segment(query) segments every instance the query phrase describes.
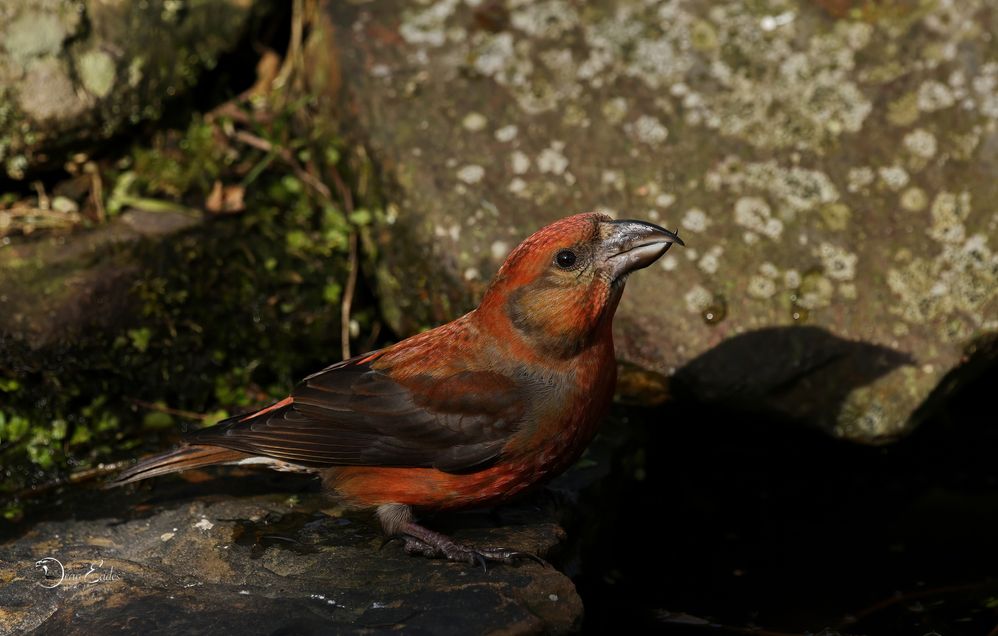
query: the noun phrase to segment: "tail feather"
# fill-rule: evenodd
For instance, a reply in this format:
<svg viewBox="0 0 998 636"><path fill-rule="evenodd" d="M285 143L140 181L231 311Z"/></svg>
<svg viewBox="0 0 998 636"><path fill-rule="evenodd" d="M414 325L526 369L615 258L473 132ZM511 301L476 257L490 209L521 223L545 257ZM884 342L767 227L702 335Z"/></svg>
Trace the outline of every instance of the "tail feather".
<svg viewBox="0 0 998 636"><path fill-rule="evenodd" d="M104 486L110 488L153 477L211 465L225 464L242 460L249 457L246 453L213 446L184 446L174 450L141 460L135 465L125 470Z"/></svg>

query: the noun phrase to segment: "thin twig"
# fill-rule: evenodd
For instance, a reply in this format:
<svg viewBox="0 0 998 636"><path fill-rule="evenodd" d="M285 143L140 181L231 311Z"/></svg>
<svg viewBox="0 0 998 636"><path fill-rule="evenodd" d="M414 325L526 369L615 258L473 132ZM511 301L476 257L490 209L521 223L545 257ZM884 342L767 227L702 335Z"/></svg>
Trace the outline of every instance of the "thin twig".
<svg viewBox="0 0 998 636"><path fill-rule="evenodd" d="M343 359L350 359L350 327L352 303L357 281L358 259L358 239L356 231L350 234L350 254L348 278L341 305L341 342Z"/></svg>
<svg viewBox="0 0 998 636"><path fill-rule="evenodd" d="M72 212L63 212L46 208L26 207L15 207L3 210L4 214L12 218L27 218L31 217L48 219L54 221L76 222L80 220L79 214Z"/></svg>
<svg viewBox="0 0 998 636"><path fill-rule="evenodd" d="M355 292L359 267L358 244L357 232L353 231L350 236L350 267L347 284L341 303L341 343L344 360L350 357L349 335L349 326L351 317L352 303ZM349 218L353 211L353 199L351 190L347 187L337 169L333 167L330 171L332 180L343 203L344 210Z"/></svg>
<svg viewBox="0 0 998 636"><path fill-rule="evenodd" d="M96 213L96 219L98 223L104 223L106 219L106 214L103 199L103 192L102 181L99 170L94 170L91 174L91 197Z"/></svg>
<svg viewBox="0 0 998 636"><path fill-rule="evenodd" d="M103 464L89 468L76 471L65 477L57 478L50 481L28 487L14 493L11 499L25 499L37 496L66 485L78 485L118 471L131 463L128 459L116 462Z"/></svg>
<svg viewBox="0 0 998 636"><path fill-rule="evenodd" d="M36 191L38 199L38 204L39 208L46 210L50 209L50 200L47 194L43 183L39 180L34 182L33 181L33 186Z"/></svg>
<svg viewBox="0 0 998 636"><path fill-rule="evenodd" d="M283 161L291 167L302 182L309 186L327 201L331 201L331 192L326 184L307 172L299 163L288 149L274 144L267 140L246 131L240 130L233 133L234 138L245 144L268 153L273 152Z"/></svg>
<svg viewBox="0 0 998 636"><path fill-rule="evenodd" d="M76 213L69 213L37 208L17 207L0 211L0 237L17 232L27 235L37 229L71 228L81 221L81 216Z"/></svg>
<svg viewBox="0 0 998 636"><path fill-rule="evenodd" d="M339 195L343 201L344 209L348 216L354 211L354 207L352 194L349 188L347 187L335 166L331 171L331 177Z"/></svg>
<svg viewBox="0 0 998 636"><path fill-rule="evenodd" d="M285 86L295 70L300 67L301 62L304 27L304 0L294 0L292 7L292 24L290 40L283 64L274 81L274 87L279 89Z"/></svg>
<svg viewBox="0 0 998 636"><path fill-rule="evenodd" d="M199 421L206 421L210 417L207 415L179 409L172 408L156 404L133 398L129 398L130 402L139 407L154 411L160 412L188 419L193 419Z"/></svg>

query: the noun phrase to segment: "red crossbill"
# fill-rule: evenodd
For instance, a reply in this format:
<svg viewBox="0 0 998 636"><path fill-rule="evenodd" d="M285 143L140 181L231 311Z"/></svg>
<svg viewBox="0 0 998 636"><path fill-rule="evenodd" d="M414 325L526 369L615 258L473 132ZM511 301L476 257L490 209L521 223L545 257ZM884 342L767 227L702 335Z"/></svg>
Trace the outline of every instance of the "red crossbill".
<svg viewBox="0 0 998 636"><path fill-rule="evenodd" d="M279 470L317 472L329 494L347 507L375 509L386 535L404 540L407 552L473 563L490 560L506 562L527 555L503 548L478 548L459 544L416 523L413 510L444 510L497 504L544 482L573 464L593 437L612 400L617 376L611 323L629 274L654 262L681 239L673 232L644 221L616 220L597 212L566 217L532 234L511 253L492 280L478 308L453 321L380 350L339 362L304 379L287 398L256 412L231 418L188 435L182 448L143 460L121 474L112 486L192 468L218 464L263 464Z"/></svg>

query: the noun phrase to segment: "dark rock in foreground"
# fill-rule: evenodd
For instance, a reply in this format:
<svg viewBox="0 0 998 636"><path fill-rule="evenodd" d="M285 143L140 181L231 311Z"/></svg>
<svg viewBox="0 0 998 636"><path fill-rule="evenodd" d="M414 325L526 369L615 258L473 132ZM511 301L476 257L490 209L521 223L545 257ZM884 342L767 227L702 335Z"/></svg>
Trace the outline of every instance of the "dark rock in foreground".
<svg viewBox="0 0 998 636"><path fill-rule="evenodd" d="M556 569L532 563L491 567L487 573L476 567L406 556L395 542L378 551L383 538L368 514L321 511L331 505L303 480L242 471L240 479L204 479L205 472L162 481L129 494L124 491L68 493L55 519L42 522L4 544L0 563L0 633L189 633L300 634L363 630L445 634L485 633L563 633L581 626L582 604L571 581ZM463 515L430 521L436 527L453 532L458 539L488 545L504 545L546 556L564 535L548 507L531 503L498 511L495 516Z"/></svg>

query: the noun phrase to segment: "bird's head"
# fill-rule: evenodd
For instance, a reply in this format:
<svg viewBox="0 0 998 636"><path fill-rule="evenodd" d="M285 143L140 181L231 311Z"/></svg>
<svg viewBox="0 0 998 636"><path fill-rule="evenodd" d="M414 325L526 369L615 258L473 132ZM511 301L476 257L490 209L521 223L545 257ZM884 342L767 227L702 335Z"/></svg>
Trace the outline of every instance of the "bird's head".
<svg viewBox="0 0 998 636"><path fill-rule="evenodd" d="M559 357L571 357L592 342L602 328L608 330L627 278L631 272L649 266L666 252L673 243L684 244L676 234L650 222L631 220L614 220L605 214L594 212L570 216L538 230L511 252L491 283L479 309L494 318L508 320L521 336L540 349Z"/></svg>

